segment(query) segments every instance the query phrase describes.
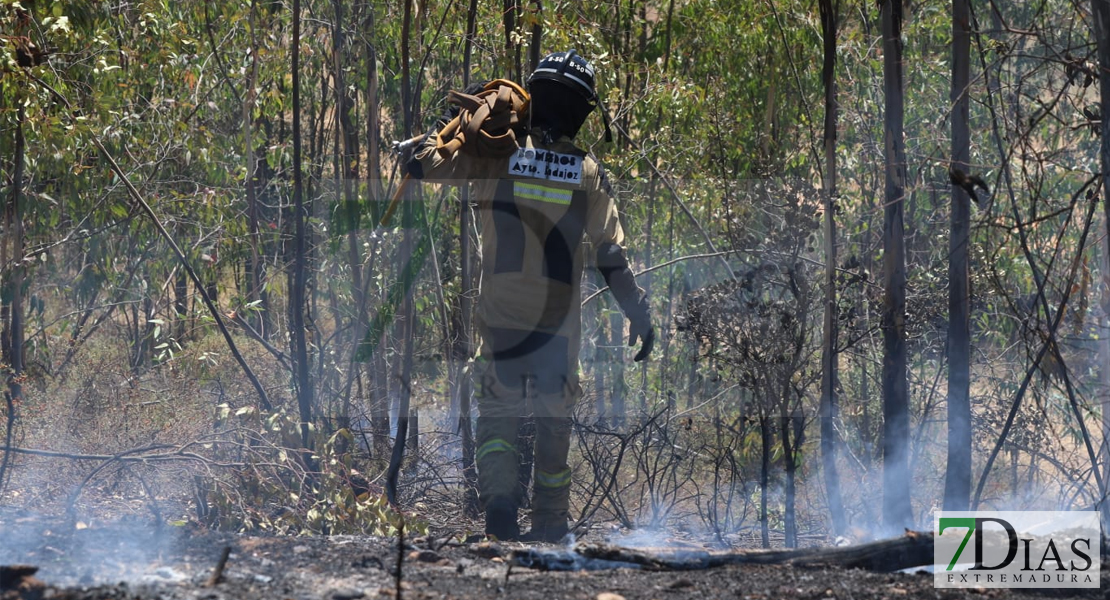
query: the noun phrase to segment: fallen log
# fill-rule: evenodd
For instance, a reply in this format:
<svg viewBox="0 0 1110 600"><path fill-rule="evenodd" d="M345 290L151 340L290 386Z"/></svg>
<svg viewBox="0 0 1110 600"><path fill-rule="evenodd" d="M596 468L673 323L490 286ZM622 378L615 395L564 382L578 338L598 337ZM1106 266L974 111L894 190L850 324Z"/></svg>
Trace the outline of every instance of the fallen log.
<svg viewBox="0 0 1110 600"><path fill-rule="evenodd" d="M661 549L655 551L626 548L601 544L580 544L571 549L528 548L512 551L512 561L519 566L551 571L597 570L625 568L659 571L696 570L739 564L780 564L809 567L826 566L863 569L879 572L891 572L933 564L933 535L929 532L908 531L901 537L842 547L828 547L782 550L756 550L733 552Z"/></svg>

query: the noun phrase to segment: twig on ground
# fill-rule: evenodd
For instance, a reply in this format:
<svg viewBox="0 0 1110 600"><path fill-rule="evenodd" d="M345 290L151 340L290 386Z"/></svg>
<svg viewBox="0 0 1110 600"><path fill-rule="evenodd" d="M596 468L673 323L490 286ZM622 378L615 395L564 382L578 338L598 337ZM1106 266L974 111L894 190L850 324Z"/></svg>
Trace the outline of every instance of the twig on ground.
<svg viewBox="0 0 1110 600"><path fill-rule="evenodd" d="M211 576L206 583L206 587L214 587L223 581L223 577L231 551L231 546L225 546L222 551L219 559Z"/></svg>
<svg viewBox="0 0 1110 600"><path fill-rule="evenodd" d="M402 585L403 573L404 551L405 520L403 514L400 514L400 521L398 529L398 553L395 577L396 581L395 596L396 600L402 600Z"/></svg>

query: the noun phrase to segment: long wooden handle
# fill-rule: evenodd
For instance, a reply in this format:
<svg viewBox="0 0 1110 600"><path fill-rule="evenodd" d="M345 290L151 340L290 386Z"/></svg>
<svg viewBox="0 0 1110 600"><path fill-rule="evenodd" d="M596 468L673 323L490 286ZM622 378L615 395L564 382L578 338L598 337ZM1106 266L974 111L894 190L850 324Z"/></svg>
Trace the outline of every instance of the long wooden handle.
<svg viewBox="0 0 1110 600"><path fill-rule="evenodd" d="M384 227L388 226L404 192L411 178L411 174L405 174L393 196L385 212L382 216L379 222L380 226Z"/></svg>

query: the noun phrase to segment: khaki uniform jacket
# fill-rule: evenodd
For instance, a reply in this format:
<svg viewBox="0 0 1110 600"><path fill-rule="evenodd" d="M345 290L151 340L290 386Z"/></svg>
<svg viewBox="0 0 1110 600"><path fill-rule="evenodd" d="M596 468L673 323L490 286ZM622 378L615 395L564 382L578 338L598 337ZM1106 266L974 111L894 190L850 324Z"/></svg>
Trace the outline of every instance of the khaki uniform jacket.
<svg viewBox="0 0 1110 600"><path fill-rule="evenodd" d="M590 256L596 256L597 247L608 242L623 247L624 235L609 185L598 162L565 138L547 146L541 142L542 134L535 130L522 138L518 151L508 158L483 158L460 151L445 159L437 154L433 136L417 152L427 182L459 185L472 184L481 228L482 273L477 311L478 326L484 333L492 328L526 333L534 331L567 337L569 345L569 368L575 373L581 334L581 278L584 260L584 241L588 241Z"/></svg>

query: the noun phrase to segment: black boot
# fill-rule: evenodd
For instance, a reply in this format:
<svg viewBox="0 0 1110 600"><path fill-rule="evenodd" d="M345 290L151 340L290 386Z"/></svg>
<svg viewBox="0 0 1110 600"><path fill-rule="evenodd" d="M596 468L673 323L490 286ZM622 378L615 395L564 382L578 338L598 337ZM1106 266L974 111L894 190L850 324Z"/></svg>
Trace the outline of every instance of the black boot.
<svg viewBox="0 0 1110 600"><path fill-rule="evenodd" d="M567 537L569 530L565 520L561 523L556 521L546 523L534 524L531 530L527 533L519 537L520 541L525 542L534 542L557 543L562 541Z"/></svg>
<svg viewBox="0 0 1110 600"><path fill-rule="evenodd" d="M520 531L517 519L517 505L506 498L495 498L487 503L485 514L485 532L487 536L494 537L498 540L503 541L517 540L520 536Z"/></svg>

